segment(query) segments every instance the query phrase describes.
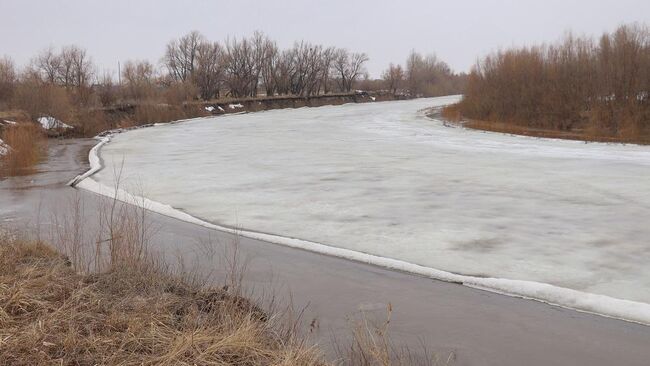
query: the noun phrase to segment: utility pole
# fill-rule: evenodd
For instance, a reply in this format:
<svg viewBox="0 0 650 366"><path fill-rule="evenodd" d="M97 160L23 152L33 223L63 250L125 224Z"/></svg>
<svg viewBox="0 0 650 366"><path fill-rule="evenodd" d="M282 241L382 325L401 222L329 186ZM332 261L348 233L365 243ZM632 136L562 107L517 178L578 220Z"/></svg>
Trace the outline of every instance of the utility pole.
<svg viewBox="0 0 650 366"><path fill-rule="evenodd" d="M121 72L120 63L118 60L118 85L122 86L121 85Z"/></svg>

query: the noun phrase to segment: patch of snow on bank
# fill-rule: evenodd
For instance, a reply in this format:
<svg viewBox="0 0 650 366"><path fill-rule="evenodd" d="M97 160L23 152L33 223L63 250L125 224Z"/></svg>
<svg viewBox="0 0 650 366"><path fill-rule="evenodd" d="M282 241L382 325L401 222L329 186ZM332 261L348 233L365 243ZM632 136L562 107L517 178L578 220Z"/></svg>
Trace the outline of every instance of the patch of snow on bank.
<svg viewBox="0 0 650 366"><path fill-rule="evenodd" d="M10 148L1 138L0 140L0 156L6 155L9 152Z"/></svg>
<svg viewBox="0 0 650 366"><path fill-rule="evenodd" d="M69 129L73 127L69 125L68 125L61 121L53 117L49 116L42 116L44 117L39 117L37 120L41 125L43 129L49 130L54 129Z"/></svg>
<svg viewBox="0 0 650 366"><path fill-rule="evenodd" d="M209 112L211 112L215 110L216 109L212 106L209 106L205 107L205 110Z"/></svg>
<svg viewBox="0 0 650 366"><path fill-rule="evenodd" d="M240 103L236 103L238 104L229 104L229 108L232 109L237 109L245 107Z"/></svg>

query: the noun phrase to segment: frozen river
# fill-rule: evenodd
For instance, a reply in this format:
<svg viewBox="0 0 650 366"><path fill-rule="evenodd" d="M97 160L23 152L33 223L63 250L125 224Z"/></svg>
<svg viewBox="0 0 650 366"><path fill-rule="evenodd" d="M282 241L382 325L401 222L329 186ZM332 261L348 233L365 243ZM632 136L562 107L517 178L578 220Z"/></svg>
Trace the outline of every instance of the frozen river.
<svg viewBox="0 0 650 366"><path fill-rule="evenodd" d="M456 101L456 97L281 110L194 120L117 134L100 152L105 168L92 178L108 186L113 184L116 169L122 166L122 188L171 206L209 222L325 244L469 276L532 281L585 292L650 304L650 147L527 138L448 127L423 115L421 109ZM571 306L558 299L547 300Z"/></svg>

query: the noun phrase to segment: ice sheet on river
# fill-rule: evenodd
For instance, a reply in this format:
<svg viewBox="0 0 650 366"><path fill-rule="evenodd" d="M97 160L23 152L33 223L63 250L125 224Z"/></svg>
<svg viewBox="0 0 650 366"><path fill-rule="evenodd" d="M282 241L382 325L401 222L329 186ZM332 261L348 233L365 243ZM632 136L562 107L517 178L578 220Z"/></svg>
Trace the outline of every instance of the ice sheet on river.
<svg viewBox="0 0 650 366"><path fill-rule="evenodd" d="M469 276L532 281L623 299L650 303L650 197L650 147L536 139L446 127L418 112L422 108L449 103L449 98L281 110L204 119L131 131L117 136L100 151L106 167L92 178L111 187L115 169L123 164L122 187L211 222L315 242Z"/></svg>

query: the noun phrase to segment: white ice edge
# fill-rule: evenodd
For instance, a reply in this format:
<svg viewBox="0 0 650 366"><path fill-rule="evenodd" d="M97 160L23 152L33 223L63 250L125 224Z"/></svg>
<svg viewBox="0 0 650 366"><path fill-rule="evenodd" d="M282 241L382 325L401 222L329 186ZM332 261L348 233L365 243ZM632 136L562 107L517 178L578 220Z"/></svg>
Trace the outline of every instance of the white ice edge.
<svg viewBox="0 0 650 366"><path fill-rule="evenodd" d="M378 266L393 270L405 272L433 279L461 284L470 287L510 296L539 301L547 304L578 311L650 326L650 304L579 291L539 282L498 278L477 277L462 275L423 266L403 261L331 246L305 240L227 227L204 221L168 205L129 193L121 189L116 190L94 180L90 177L103 168L99 154L100 148L110 141L112 134L99 138L100 142L89 151L90 169L85 173L73 179L69 185L128 203L162 215L211 229L312 252Z"/></svg>

